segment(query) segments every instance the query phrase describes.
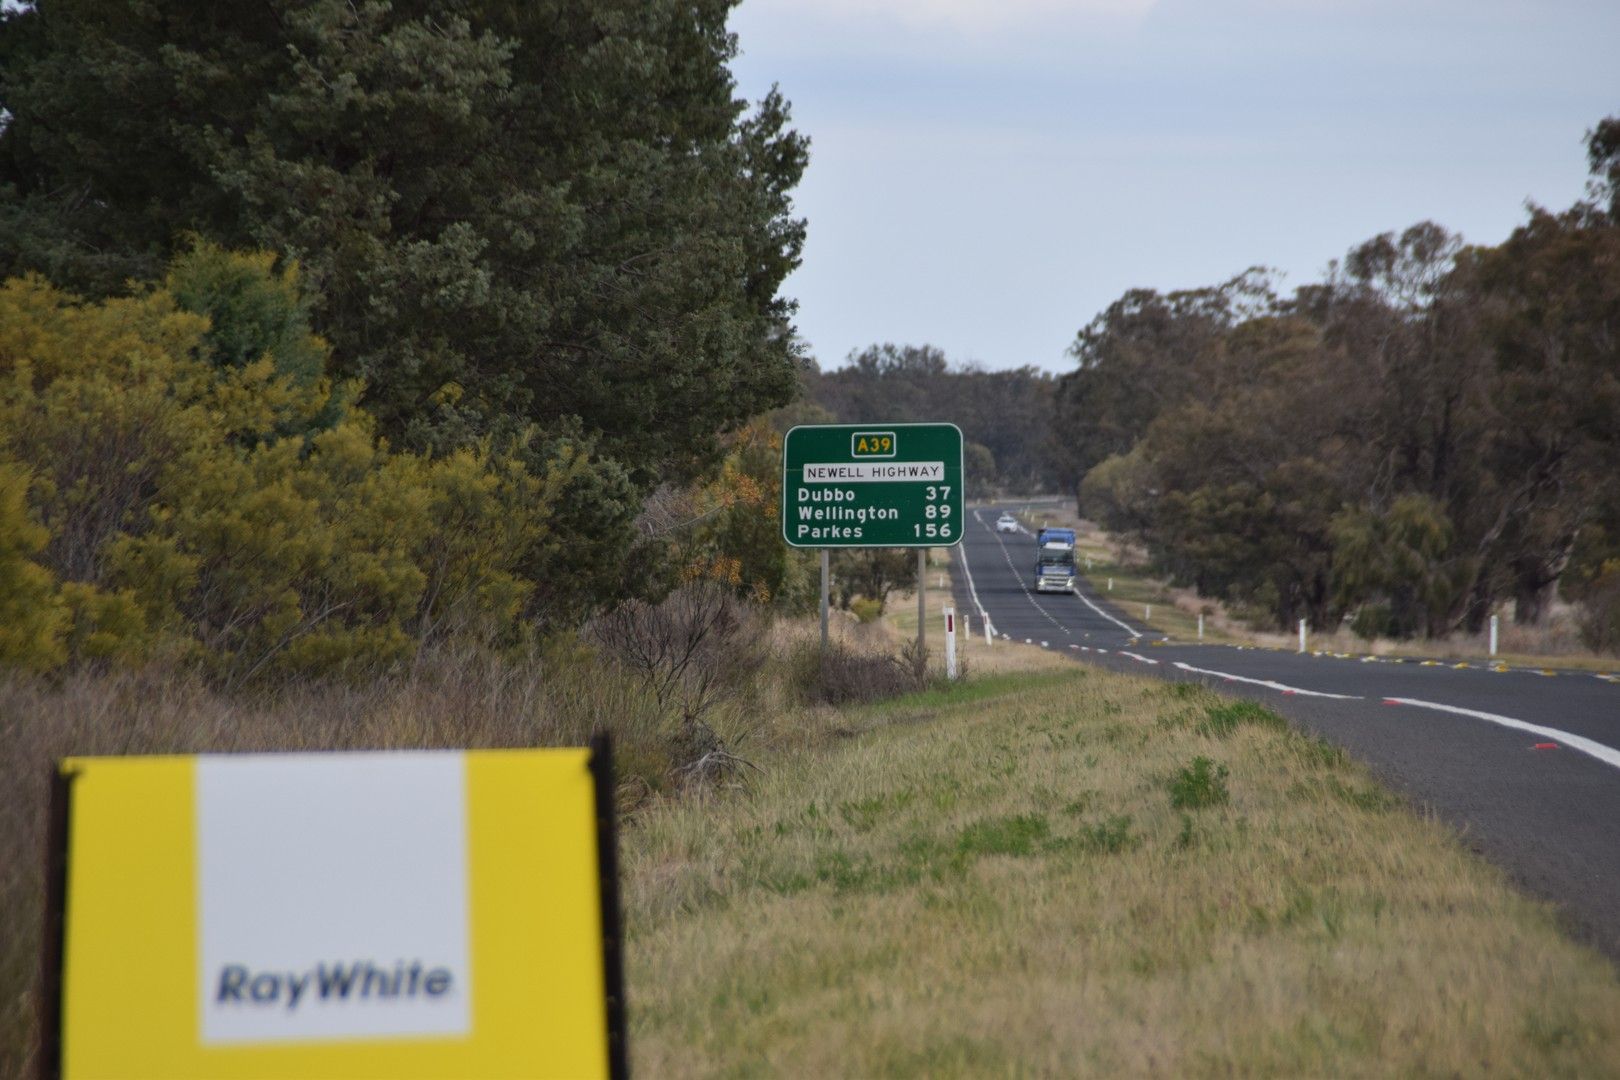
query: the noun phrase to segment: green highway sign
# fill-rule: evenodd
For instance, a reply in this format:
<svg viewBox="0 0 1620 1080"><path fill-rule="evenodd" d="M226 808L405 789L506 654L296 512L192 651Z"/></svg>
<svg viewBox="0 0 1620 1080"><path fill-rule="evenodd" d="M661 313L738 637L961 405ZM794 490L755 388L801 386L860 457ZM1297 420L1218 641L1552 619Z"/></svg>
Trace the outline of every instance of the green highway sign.
<svg viewBox="0 0 1620 1080"><path fill-rule="evenodd" d="M799 426L790 430L784 439L781 517L784 539L794 547L921 547L952 546L960 542L963 526L962 433L953 423Z"/></svg>

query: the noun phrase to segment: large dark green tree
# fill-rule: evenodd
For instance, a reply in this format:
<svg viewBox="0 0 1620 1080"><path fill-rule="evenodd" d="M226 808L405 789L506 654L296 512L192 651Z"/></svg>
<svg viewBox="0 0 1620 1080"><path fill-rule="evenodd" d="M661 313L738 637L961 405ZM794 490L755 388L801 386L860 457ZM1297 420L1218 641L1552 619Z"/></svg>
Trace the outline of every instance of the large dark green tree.
<svg viewBox="0 0 1620 1080"><path fill-rule="evenodd" d="M728 67L737 45L725 26L732 0L396 0L272 0L259 4L201 4L162 0L39 0L0 19L0 276L31 270L90 295L120 292L130 279L154 279L192 235L228 247L266 248L299 263L313 296L312 321L332 345L337 375L366 381L365 402L396 440L431 449L534 424L590 439L636 489L691 475L712 458L719 433L790 397L794 383L790 305L777 290L798 259L804 224L792 217L789 194L806 164L807 141L790 129L787 104L775 91L752 111L737 99Z"/></svg>

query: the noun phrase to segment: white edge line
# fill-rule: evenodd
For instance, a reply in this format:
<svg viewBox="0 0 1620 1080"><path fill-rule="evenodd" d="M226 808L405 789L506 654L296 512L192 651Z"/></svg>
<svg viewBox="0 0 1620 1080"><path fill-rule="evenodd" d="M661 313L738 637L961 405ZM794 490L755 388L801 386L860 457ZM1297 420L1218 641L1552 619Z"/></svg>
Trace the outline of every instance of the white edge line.
<svg viewBox="0 0 1620 1080"><path fill-rule="evenodd" d="M1338 700L1364 700L1363 696L1338 694L1311 690L1292 686L1268 680L1249 678L1213 670L1198 668L1179 661L1174 663L1175 668L1193 673L1211 675L1232 681L1256 685L1286 693Z"/></svg>
<svg viewBox="0 0 1620 1080"><path fill-rule="evenodd" d="M1149 658L1133 652L1121 650L1121 654L1143 663L1151 665L1157 665L1160 661Z"/></svg>
<svg viewBox="0 0 1620 1080"><path fill-rule="evenodd" d="M987 624L991 624L993 633L993 625L985 608L979 600L964 545L961 549L962 557L961 562L966 576L970 591L970 595L982 619ZM975 520L983 524L981 511L976 509L974 513Z"/></svg>
<svg viewBox="0 0 1620 1080"><path fill-rule="evenodd" d="M1620 768L1620 751L1585 737L1510 717L1486 712L1415 699L1391 697L1383 699L1391 702L1474 718L1546 737L1590 756L1615 768Z"/></svg>
<svg viewBox="0 0 1620 1080"><path fill-rule="evenodd" d="M1095 612L1124 629L1129 634L1134 637L1144 636L1127 624L1109 614L1093 602L1076 587L1075 594Z"/></svg>

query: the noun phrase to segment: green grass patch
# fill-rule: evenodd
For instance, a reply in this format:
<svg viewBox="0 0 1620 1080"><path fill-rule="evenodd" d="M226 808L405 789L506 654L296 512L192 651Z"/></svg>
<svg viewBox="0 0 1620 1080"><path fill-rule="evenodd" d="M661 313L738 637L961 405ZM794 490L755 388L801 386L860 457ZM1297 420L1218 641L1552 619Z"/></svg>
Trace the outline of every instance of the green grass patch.
<svg viewBox="0 0 1620 1080"><path fill-rule="evenodd" d="M1229 767L1214 762L1209 758L1201 755L1194 758L1190 765L1178 771L1170 783L1170 806L1180 809L1209 807L1227 803L1230 797L1226 781L1229 774Z"/></svg>
<svg viewBox="0 0 1620 1080"><path fill-rule="evenodd" d="M966 854L1027 856L1033 854L1037 846L1050 835L1050 827L1046 817L1038 814L1025 814L1008 817L984 819L970 825L960 833L957 842L958 850Z"/></svg>
<svg viewBox="0 0 1620 1080"><path fill-rule="evenodd" d="M1286 729L1289 725L1285 719L1254 701L1243 699L1234 701L1223 700L1207 708L1205 718L1196 725L1196 729L1200 734L1221 739L1228 736L1244 725L1252 725L1277 729Z"/></svg>
<svg viewBox="0 0 1620 1080"><path fill-rule="evenodd" d="M1346 768L1349 763L1349 757L1341 747L1320 738L1306 736L1296 741L1293 745L1294 750L1299 759L1308 766L1318 771L1334 771Z"/></svg>
<svg viewBox="0 0 1620 1080"><path fill-rule="evenodd" d="M1088 677L1088 670L1076 666L1073 670L1003 673L955 681L939 680L927 688L866 705L859 711L864 715L878 715L979 704L999 698L1012 698L1027 694L1030 690L1070 684Z"/></svg>
<svg viewBox="0 0 1620 1080"><path fill-rule="evenodd" d="M1136 846L1141 839L1131 833L1131 818L1127 815L1116 815L1094 824L1084 825L1074 834L1049 841L1045 846L1049 851L1075 851L1093 853L1115 853L1128 850Z"/></svg>
<svg viewBox="0 0 1620 1080"><path fill-rule="evenodd" d="M840 804L839 813L843 820L858 833L870 831L881 821L897 814L909 806L915 796L911 789Z"/></svg>

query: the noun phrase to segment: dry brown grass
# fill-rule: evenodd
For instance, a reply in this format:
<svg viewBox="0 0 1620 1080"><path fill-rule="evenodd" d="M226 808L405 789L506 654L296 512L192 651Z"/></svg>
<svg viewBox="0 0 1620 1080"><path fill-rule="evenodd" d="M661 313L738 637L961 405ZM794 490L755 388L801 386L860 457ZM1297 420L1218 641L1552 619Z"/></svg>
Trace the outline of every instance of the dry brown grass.
<svg viewBox="0 0 1620 1080"><path fill-rule="evenodd" d="M1620 982L1605 960L1562 936L1549 909L1524 898L1438 824L1415 817L1340 752L1298 734L1259 708L1240 710L1206 691L1070 668L983 679L847 714L840 737L767 755L765 777L745 798L654 806L625 833L631 1049L640 1073L657 1076L1248 1075L1599 1075L1620 1072ZM1228 767L1228 803L1179 812L1167 795L1171 778L1200 754Z"/></svg>

